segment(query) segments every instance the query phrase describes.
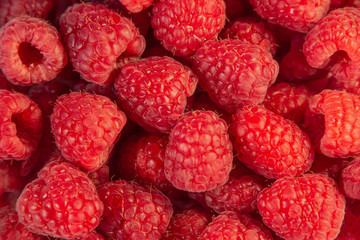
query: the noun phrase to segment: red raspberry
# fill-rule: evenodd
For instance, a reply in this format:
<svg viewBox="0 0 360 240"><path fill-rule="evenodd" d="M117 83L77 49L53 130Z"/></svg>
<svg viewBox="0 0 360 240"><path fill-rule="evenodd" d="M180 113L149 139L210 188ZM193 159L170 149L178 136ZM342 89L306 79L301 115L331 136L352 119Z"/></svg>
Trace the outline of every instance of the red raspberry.
<svg viewBox="0 0 360 240"><path fill-rule="evenodd" d="M117 0L119 1L131 12L136 13L141 11L146 8L147 8L152 4L154 0Z"/></svg>
<svg viewBox="0 0 360 240"><path fill-rule="evenodd" d="M339 232L344 217L345 203L345 198L340 192L334 180L320 174L306 174L299 178L291 177L286 177L275 181L270 188L266 188L259 193L258 198L258 208L264 223L266 225L276 232L277 235L286 239L324 239L331 240L335 239Z"/></svg>
<svg viewBox="0 0 360 240"><path fill-rule="evenodd" d="M19 16L26 15L37 17L45 19L53 6L53 0L0 0L0 27L12 19Z"/></svg>
<svg viewBox="0 0 360 240"><path fill-rule="evenodd" d="M161 240L197 240L203 231L206 227L211 221L211 217L208 212L200 208L193 208L191 209L187 209L177 214L172 217L168 227L164 234L162 235Z"/></svg>
<svg viewBox="0 0 360 240"><path fill-rule="evenodd" d="M98 196L94 183L87 177L88 176L70 163L54 161L46 165L38 174L38 178L28 184L21 194L16 203L16 210L19 216L19 220L26 228L35 233L54 237L73 238L87 235L93 232L99 223L104 210L104 206Z"/></svg>
<svg viewBox="0 0 360 240"><path fill-rule="evenodd" d="M256 202L257 196L259 192L263 189L265 184L263 179L257 175L252 174L244 169L240 168L235 168L230 174L229 180L223 185L219 186L212 190L205 192L205 196L204 196L207 206L211 207L215 212L220 213L226 211L237 211L243 213L249 213L254 211L257 209Z"/></svg>
<svg viewBox="0 0 360 240"><path fill-rule="evenodd" d="M0 29L0 67L9 81L14 84L27 86L52 80L65 66L67 62L67 56L62 45L59 33L56 28L52 26L44 20L25 16L12 19Z"/></svg>
<svg viewBox="0 0 360 240"><path fill-rule="evenodd" d="M278 63L273 59L271 54L259 46L243 42L239 40L228 39L220 41L206 41L203 46L199 48L194 57L194 63L193 67L199 78L199 84L208 92L211 99L220 107L231 113L235 112L239 108L245 105L252 104L256 104L262 102L265 96L267 89L276 79L279 69Z"/></svg>
<svg viewBox="0 0 360 240"><path fill-rule="evenodd" d="M360 199L360 191L359 193L360 185L360 178L359 174L360 170L360 158L355 158L357 159L353 160L342 170L340 183L343 191L346 196L350 198L356 199Z"/></svg>
<svg viewBox="0 0 360 240"><path fill-rule="evenodd" d="M207 40L215 40L225 24L225 4L223 0L209 0L205 1L199 0L163 0L157 2L152 9L152 13L151 24L154 30L155 37L160 40L163 46L174 54L180 56L190 56Z"/></svg>
<svg viewBox="0 0 360 240"><path fill-rule="evenodd" d="M22 190L26 183L26 180L23 179L20 174L19 167L20 163L9 160L5 160L7 161L0 161L0 180L1 178L0 185L0 197L3 193L8 192L13 192L17 190Z"/></svg>
<svg viewBox="0 0 360 240"><path fill-rule="evenodd" d="M360 227L359 229L360 221L360 205L358 200L347 200L346 205L345 213L345 217L339 234L336 240L358 240L360 235Z"/></svg>
<svg viewBox="0 0 360 240"><path fill-rule="evenodd" d="M323 115L324 133L321 137L320 144L320 149L323 154L330 157L349 157L360 153L360 142L358 141L360 137L360 121L358 120L360 112L358 108L360 104L360 96L355 95L344 92L332 90L325 90L313 97L310 103L310 111L315 114L319 114Z"/></svg>
<svg viewBox="0 0 360 240"><path fill-rule="evenodd" d="M310 139L293 121L285 119L261 106L246 106L238 111L234 116L233 122L231 126L231 132L235 139L233 142L235 151L239 160L255 172L270 179L275 179L287 176L299 176L308 170L313 162L314 152L311 146Z"/></svg>
<svg viewBox="0 0 360 240"><path fill-rule="evenodd" d="M277 24L283 27L293 30L301 32L306 32L310 30L316 23L326 15L329 9L330 5L330 0L318 0L300 1L294 2L290 0L283 1L281 0L274 1L262 0L250 0L250 3L254 6L254 10L263 18L267 20L272 23Z"/></svg>
<svg viewBox="0 0 360 240"><path fill-rule="evenodd" d="M169 142L166 148L164 165L165 175L168 179L176 188L192 192L201 192L213 189L220 185L225 184L228 179L232 164L233 157L232 148L232 144L229 138L227 131L228 126L217 114L211 111L198 111L188 112L182 116L172 130L169 137Z"/></svg>
<svg viewBox="0 0 360 240"><path fill-rule="evenodd" d="M118 139L120 133L126 122L126 115L119 109L117 105L108 98L104 96L86 93L73 92L69 94L65 94L58 98L51 118L51 122L52 130L55 136L55 142L61 153L67 160L71 161L75 164L92 171L96 170L107 161L114 145Z"/></svg>
<svg viewBox="0 0 360 240"><path fill-rule="evenodd" d="M263 102L264 107L283 117L287 119L293 120L295 123L299 124L303 123L304 119L305 109L308 107L310 98L314 95L309 89L302 85L297 85L283 82L270 86Z"/></svg>
<svg viewBox="0 0 360 240"><path fill-rule="evenodd" d="M159 191L150 187L143 187L134 182L122 180L116 180L118 181L108 183L98 190L99 195L105 206L104 216L100 224L99 229L108 237L112 239L145 240L153 240L160 239L161 234L166 230L173 213L171 203L168 198Z"/></svg>
<svg viewBox="0 0 360 240"><path fill-rule="evenodd" d="M224 38L237 39L254 45L258 45L265 50L269 52L274 56L276 52L277 46L275 36L267 27L265 21L256 21L255 19L247 18L240 18L231 23L232 24L224 29L221 35L223 39Z"/></svg>
<svg viewBox="0 0 360 240"><path fill-rule="evenodd" d="M0 90L0 160L8 159L23 160L30 157L36 149L42 133L43 116L38 106L29 98L25 95L17 92L11 92L7 90Z"/></svg>
<svg viewBox="0 0 360 240"><path fill-rule="evenodd" d="M105 239L101 234L94 232L89 235L82 237L75 238L74 240L105 240Z"/></svg>
<svg viewBox="0 0 360 240"><path fill-rule="evenodd" d="M111 83L114 79L118 70L117 60L125 51L129 54L134 55L141 55L145 48L145 41L144 37L140 35L138 30L132 21L118 14L114 11L108 8L103 5L91 3L80 3L72 6L67 9L60 18L60 28L68 48L70 60L76 71L78 71L85 80L103 85Z"/></svg>
<svg viewBox="0 0 360 240"><path fill-rule="evenodd" d="M121 74L115 79L114 87L118 102L130 118L148 131L153 132L169 133L171 129L184 111L186 106L186 98L194 93L198 79L189 68L174 60L168 57L149 57L136 62L125 64L121 70Z"/></svg>
<svg viewBox="0 0 360 240"><path fill-rule="evenodd" d="M247 215L241 215L240 213L233 211L227 211L222 213L213 219L211 223L207 226L201 235L199 240L206 240L225 239L248 240L271 240L273 239L270 231L260 222L254 219Z"/></svg>

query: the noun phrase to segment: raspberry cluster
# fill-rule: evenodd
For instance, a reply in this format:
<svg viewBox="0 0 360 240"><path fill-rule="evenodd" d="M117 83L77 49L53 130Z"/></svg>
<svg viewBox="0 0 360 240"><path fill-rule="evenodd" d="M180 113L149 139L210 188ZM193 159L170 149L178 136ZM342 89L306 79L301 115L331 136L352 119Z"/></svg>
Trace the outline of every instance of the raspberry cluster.
<svg viewBox="0 0 360 240"><path fill-rule="evenodd" d="M360 3L356 0L109 0L0 0L0 239L9 240L125 240L213 240L217 239L268 240L278 239L299 240L340 240L359 239L360 173Z"/></svg>

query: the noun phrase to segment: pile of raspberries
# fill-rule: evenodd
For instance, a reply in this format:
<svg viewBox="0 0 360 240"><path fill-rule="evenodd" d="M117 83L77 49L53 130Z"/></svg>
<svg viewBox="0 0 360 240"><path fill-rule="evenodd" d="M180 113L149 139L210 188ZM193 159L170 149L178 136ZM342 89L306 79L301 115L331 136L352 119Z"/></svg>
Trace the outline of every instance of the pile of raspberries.
<svg viewBox="0 0 360 240"><path fill-rule="evenodd" d="M360 236L360 0L112 0L0 0L0 240L225 240L357 240Z"/></svg>

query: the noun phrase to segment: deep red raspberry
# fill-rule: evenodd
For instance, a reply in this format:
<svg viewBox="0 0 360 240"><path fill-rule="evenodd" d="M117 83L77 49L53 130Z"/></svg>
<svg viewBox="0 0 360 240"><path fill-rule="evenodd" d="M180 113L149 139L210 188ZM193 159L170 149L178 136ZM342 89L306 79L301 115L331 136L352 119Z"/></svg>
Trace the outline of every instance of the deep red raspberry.
<svg viewBox="0 0 360 240"><path fill-rule="evenodd" d="M94 232L89 235L82 237L75 238L74 240L105 240L105 239L101 234Z"/></svg>
<svg viewBox="0 0 360 240"><path fill-rule="evenodd" d="M106 183L98 192L101 199L104 203L105 207L104 215L99 227L100 230L108 237L112 239L145 240L155 240L160 239L161 234L166 230L173 213L171 203L168 198L159 191L150 187L143 187L134 182L122 180L116 180L118 181Z"/></svg>
<svg viewBox="0 0 360 240"><path fill-rule="evenodd" d="M5 90L0 90L0 160L7 159L23 160L30 157L36 149L42 134L43 117L40 109L32 100L25 95L17 92Z"/></svg>
<svg viewBox="0 0 360 240"><path fill-rule="evenodd" d="M360 234L360 230L359 226L360 222L360 204L359 200L351 200L347 199L345 213L345 217L339 234L336 240L356 240L359 238Z"/></svg>
<svg viewBox="0 0 360 240"><path fill-rule="evenodd" d="M194 93L198 80L189 68L174 60L168 57L149 57L136 62L125 64L121 70L121 74L116 79L114 85L115 93L117 96L117 100L129 117L131 119L148 131L153 132L169 133L171 129L184 111L186 106L186 97L190 96Z"/></svg>
<svg viewBox="0 0 360 240"><path fill-rule="evenodd" d="M350 198L356 199L360 199L360 177L359 172L360 174L360 158L357 158L353 160L342 170L340 184L345 195Z"/></svg>
<svg viewBox="0 0 360 240"><path fill-rule="evenodd" d="M54 161L45 166L38 174L38 178L29 183L22 192L16 203L16 210L19 216L19 220L26 228L35 233L45 235L49 235L53 237L72 238L88 235L93 232L99 223L104 209L104 205L99 198L95 186L85 173L80 170L70 163Z"/></svg>
<svg viewBox="0 0 360 240"><path fill-rule="evenodd" d="M12 19L0 29L0 68L6 77L11 83L21 85L27 86L52 80L65 66L67 62L67 56L62 45L59 33L56 28L52 26L44 20L25 16Z"/></svg>
<svg viewBox="0 0 360 240"><path fill-rule="evenodd" d="M173 216L171 219L168 227L164 234L162 235L161 240L197 240L203 231L206 227L211 221L211 217L209 213L201 208L190 208L192 209L187 209Z"/></svg>
<svg viewBox="0 0 360 240"><path fill-rule="evenodd" d="M220 32L225 23L225 4L223 0L209 0L205 1L199 0L163 0L156 3L152 9L152 13L151 24L154 30L155 37L160 40L163 46L174 54L181 56L187 56L191 55L207 40L214 40Z"/></svg>
<svg viewBox="0 0 360 240"><path fill-rule="evenodd" d="M226 211L237 211L243 213L249 213L254 211L257 209L256 202L257 196L262 189L264 188L265 184L264 180L260 177L258 175L249 173L250 172L240 168L235 168L230 174L229 180L223 185L219 186L212 190L205 192L205 196L204 196L206 204L214 210L215 212L220 213Z"/></svg>
<svg viewBox="0 0 360 240"><path fill-rule="evenodd" d="M2 0L0 3L0 27L12 19L23 15L27 15L41 18L46 19L49 12L53 6L53 1L49 0Z"/></svg>
<svg viewBox="0 0 360 240"><path fill-rule="evenodd" d="M118 70L117 60L125 51L131 55L141 55L145 48L145 39L139 32L132 21L118 14L114 11L100 4L88 3L79 3L68 8L63 14L60 19L60 28L68 48L70 60L76 71L78 71L85 80L103 85L111 83L114 79Z"/></svg>
<svg viewBox="0 0 360 240"><path fill-rule="evenodd" d="M268 90L264 100L262 103L267 109L272 111L277 114L287 119L293 120L295 123L299 124L303 123L304 119L305 109L308 107L310 99L314 94L308 89L303 85L298 85L282 82L277 84L270 86Z"/></svg>
<svg viewBox="0 0 360 240"><path fill-rule="evenodd" d="M241 215L240 213L233 211L227 211L222 213L213 219L211 223L207 226L201 235L199 240L208 240L223 239L246 240L271 240L273 239L270 231L260 222L254 219L247 215Z"/></svg>
<svg viewBox="0 0 360 240"><path fill-rule="evenodd" d="M234 21L233 21L231 25L225 28L220 36L223 38L237 39L248 43L261 46L265 50L269 52L274 56L276 52L277 46L275 35L269 29L264 21L257 21L256 19L246 18L240 18Z"/></svg>
<svg viewBox="0 0 360 240"><path fill-rule="evenodd" d="M262 102L265 96L267 89L276 79L279 69L278 63L273 59L271 54L259 46L243 42L239 40L228 39L220 41L206 41L203 46L199 48L194 57L194 63L193 67L199 78L199 84L208 92L211 99L220 107L231 113L235 112L239 108L245 105L252 104L256 104Z"/></svg>
<svg viewBox="0 0 360 240"><path fill-rule="evenodd" d="M273 230L281 237L288 239L324 239L331 240L335 239L339 232L344 217L345 203L345 198L340 192L334 180L323 175L319 174L306 174L299 178L291 177L286 177L275 181L270 188L266 188L259 193L257 205L264 223Z"/></svg>
<svg viewBox="0 0 360 240"><path fill-rule="evenodd" d="M120 133L126 122L126 115L119 109L117 105L108 98L104 96L86 93L72 92L73 93L61 95L57 100L51 119L52 130L55 136L55 142L61 153L67 160L71 161L75 164L92 171L101 167L108 159L114 145L118 139Z"/></svg>
<svg viewBox="0 0 360 240"><path fill-rule="evenodd" d="M118 0L131 12L136 13L141 11L146 8L147 8L152 4L154 0Z"/></svg>
<svg viewBox="0 0 360 240"><path fill-rule="evenodd" d="M301 32L306 32L310 30L316 23L326 15L329 9L330 5L330 0L320 0L298 1L296 2L289 0L284 1L280 0L273 1L263 0L250 0L250 3L254 6L254 10L263 18L267 20L272 23L277 24L283 27L293 30Z"/></svg>
<svg viewBox="0 0 360 240"><path fill-rule="evenodd" d="M238 159L255 172L270 179L275 179L287 176L298 176L309 170L313 160L314 154L309 137L292 121L284 118L268 110L261 106L246 106L238 111L234 116L231 128L231 132L234 137L234 148Z"/></svg>
<svg viewBox="0 0 360 240"><path fill-rule="evenodd" d="M18 162L13 161L9 160L0 161L0 180L1 178L0 185L0 197L3 193L8 192L12 192L18 190L22 190L22 188L27 184L26 179L22 178L19 171L20 167L20 163Z"/></svg>
<svg viewBox="0 0 360 240"><path fill-rule="evenodd" d="M205 111L197 110L183 115L171 131L169 138L169 142L166 148L164 166L165 175L168 179L176 188L192 192L201 192L213 189L218 186L225 184L228 179L232 164L233 156L232 149L232 145L227 132L228 127L225 121L220 118L217 114L211 111Z"/></svg>
<svg viewBox="0 0 360 240"><path fill-rule="evenodd" d="M355 95L340 91L330 90L325 90L313 97L310 103L310 111L315 114L321 114L323 117L324 133L321 137L319 149L325 155L331 157L349 157L360 153L360 142L358 141L360 138L360 112L358 108L360 104L360 96Z"/></svg>

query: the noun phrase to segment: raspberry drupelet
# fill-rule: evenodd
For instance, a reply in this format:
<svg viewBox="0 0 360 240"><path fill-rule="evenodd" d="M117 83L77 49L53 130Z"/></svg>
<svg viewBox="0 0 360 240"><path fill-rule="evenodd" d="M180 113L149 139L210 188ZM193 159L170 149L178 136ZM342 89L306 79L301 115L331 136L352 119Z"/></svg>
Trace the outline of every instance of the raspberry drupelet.
<svg viewBox="0 0 360 240"><path fill-rule="evenodd" d="M147 8L151 6L154 0L117 0L120 1L126 8L126 9L133 13L137 13L142 11L142 10Z"/></svg>
<svg viewBox="0 0 360 240"><path fill-rule="evenodd" d="M0 68L8 80L14 84L28 86L49 81L55 78L58 73L64 68L68 60L63 46L61 42L61 38L57 29L44 20L27 16L21 16L13 19L3 26L0 30Z"/></svg>
<svg viewBox="0 0 360 240"><path fill-rule="evenodd" d="M108 159L114 145L118 141L119 135L127 120L125 114L119 109L117 105L108 98L104 96L87 93L75 92L61 95L57 100L52 114L50 118L51 122L52 130L55 136L55 142L62 155L68 160L91 171L99 169Z"/></svg>

